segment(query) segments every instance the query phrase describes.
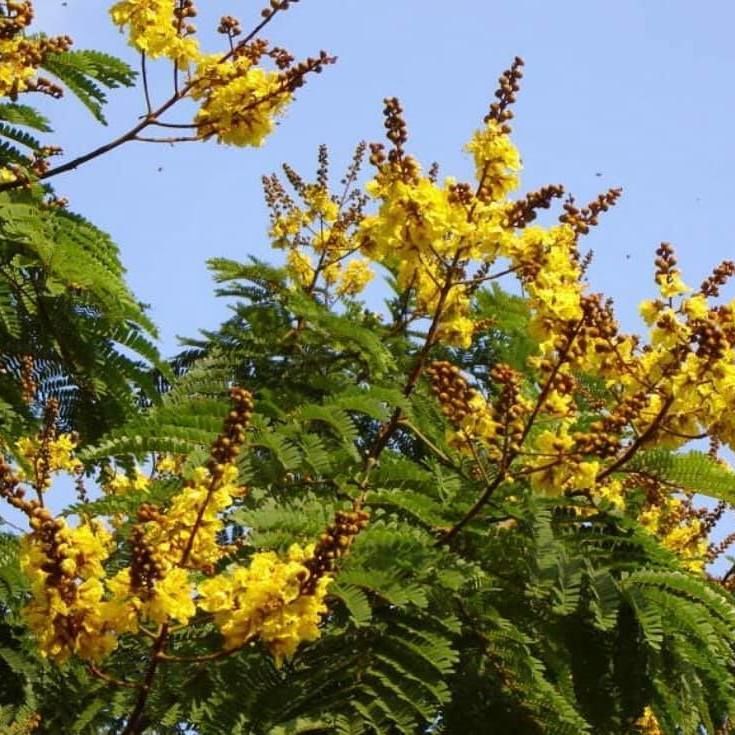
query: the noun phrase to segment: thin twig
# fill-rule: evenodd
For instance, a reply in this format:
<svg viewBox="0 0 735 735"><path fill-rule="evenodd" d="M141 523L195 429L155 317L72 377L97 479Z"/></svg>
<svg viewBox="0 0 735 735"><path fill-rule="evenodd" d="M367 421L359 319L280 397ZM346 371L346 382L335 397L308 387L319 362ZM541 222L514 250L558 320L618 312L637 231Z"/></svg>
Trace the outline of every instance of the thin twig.
<svg viewBox="0 0 735 735"><path fill-rule="evenodd" d="M141 73L143 85L147 114L150 118L153 110L149 89L146 60L146 55L144 51L141 54Z"/></svg>
<svg viewBox="0 0 735 735"><path fill-rule="evenodd" d="M93 676L112 685L126 688L139 689L142 685L138 683L134 683L119 679L108 674L95 666L94 664L88 663L87 668Z"/></svg>

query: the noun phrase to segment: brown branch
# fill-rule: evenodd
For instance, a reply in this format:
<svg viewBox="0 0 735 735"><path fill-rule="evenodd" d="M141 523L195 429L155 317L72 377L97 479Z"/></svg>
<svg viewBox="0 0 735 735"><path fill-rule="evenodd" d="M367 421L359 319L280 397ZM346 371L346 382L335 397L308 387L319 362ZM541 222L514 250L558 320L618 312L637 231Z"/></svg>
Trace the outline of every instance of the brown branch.
<svg viewBox="0 0 735 735"><path fill-rule="evenodd" d="M170 654L166 654L162 652L158 654L158 659L163 662L178 663L204 663L225 658L240 652L245 646L249 644L252 638L248 638L245 642L235 648L227 649L222 649L213 653L196 656L179 656Z"/></svg>
<svg viewBox="0 0 735 735"><path fill-rule="evenodd" d="M148 697L152 688L156 673L160 660L158 657L163 650L166 644L168 636L168 624L162 624L160 633L151 648L151 652L148 666L142 682L140 686L140 692L125 728L120 735L140 735L143 730L143 717Z"/></svg>
<svg viewBox="0 0 735 735"><path fill-rule="evenodd" d="M147 115L150 116L153 111L149 89L149 86L147 72L146 55L144 51L141 54L141 72Z"/></svg>
<svg viewBox="0 0 735 735"><path fill-rule="evenodd" d="M93 664L89 663L87 667L90 673L97 678L112 685L126 688L139 689L141 684L118 679L110 675L98 668Z"/></svg>
<svg viewBox="0 0 735 735"><path fill-rule="evenodd" d="M458 249L447 275L446 281L441 291L433 319L425 338L424 344L417 357L403 390L404 397L409 397L413 392L424 368L428 356L434 345L448 295L453 285L452 276L461 256L462 250ZM362 484L363 488L363 495L367 485L367 478L371 469L388 443L398 427L402 416L402 411L400 407L395 409L390 419L382 424L375 441L365 458L365 477Z"/></svg>
<svg viewBox="0 0 735 735"><path fill-rule="evenodd" d="M504 449L497 474L492 483L487 486L480 496L460 520L439 538L437 545L444 544L453 539L462 528L475 518L492 496L495 491L507 477L507 470L517 456L518 452L508 452ZM584 319L580 319L576 325L564 349L560 353L558 359L538 397L535 405L527 421L522 435L518 445L522 446L530 431L552 387L555 378L565 361L574 342L582 327Z"/></svg>
<svg viewBox="0 0 735 735"><path fill-rule="evenodd" d="M162 138L158 138L135 136L132 140L139 142L147 143L172 144L182 142L195 142L204 140L204 138L200 136L175 136Z"/></svg>
<svg viewBox="0 0 735 735"><path fill-rule="evenodd" d="M646 430L642 432L614 462L597 475L596 481L600 482L626 464L655 433L659 428L674 400L672 396L668 396L664 401L658 413Z"/></svg>

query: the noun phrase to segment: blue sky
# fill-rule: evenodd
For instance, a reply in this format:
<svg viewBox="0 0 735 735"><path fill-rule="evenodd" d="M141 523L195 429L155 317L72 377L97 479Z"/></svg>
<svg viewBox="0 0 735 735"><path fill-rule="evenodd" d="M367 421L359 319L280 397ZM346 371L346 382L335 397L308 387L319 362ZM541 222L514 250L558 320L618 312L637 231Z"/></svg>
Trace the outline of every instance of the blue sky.
<svg viewBox="0 0 735 735"><path fill-rule="evenodd" d="M214 300L204 260L215 255L244 259L248 254L269 257L259 177L287 161L307 173L313 170L317 145L330 144L337 176L357 140L382 138L381 101L388 94L402 98L411 131L410 147L424 162L440 161L443 173L468 177L471 167L461 147L484 114L497 77L517 53L526 60L526 75L516 111L515 137L525 160L524 189L560 182L582 202L609 186L623 186L624 198L587 241L597 254L590 276L593 288L614 296L624 327L637 328L637 302L652 294L652 253L662 239L675 243L687 281L696 286L716 262L734 255L729 219L735 151L731 135L735 90L730 81L735 59L731 35L735 8L722 0L697 5L679 0L622 0L612 3L566 0L554 3L536 1L302 0L269 29L268 38L302 56L324 48L340 57L338 63L305 87L277 130L262 149L233 149L210 143L174 147L131 144L55 181L59 192L70 197L73 207L110 232L120 246L133 288L141 300L151 304L166 354L176 350L176 336L216 325L226 314L225 305ZM37 4L38 26L49 32L72 34L78 47L104 48L138 63L106 16L108 4L82 0L44 0ZM127 129L142 111L142 94L137 90L112 94L108 129L95 124L69 99L49 109L68 154L79 154ZM200 0L199 26L212 29L221 14L234 13L249 28L257 19L258 2L239 0ZM159 100L168 90L169 68L161 69ZM213 51L221 39L204 32Z"/></svg>
<svg viewBox="0 0 735 735"><path fill-rule="evenodd" d="M172 147L131 144L54 181L58 192L71 198L71 206L111 233L121 249L131 285L161 328L163 352L171 355L177 348L176 334L192 336L201 328L214 328L227 314L226 304L215 300L204 260L212 256L268 258L267 219L259 179L286 161L307 174L314 170L317 145L330 144L337 180L357 141L382 139L382 98L396 94L403 102L411 135L409 149L427 164L439 160L443 174L469 178L471 167L461 148L485 113L498 76L516 54L526 59L525 77L516 110L513 135L524 157L523 190L560 182L583 203L610 186L623 186L624 198L586 241L597 253L589 275L593 289L613 296L624 329L638 329L637 302L653 295L653 252L661 240L675 244L687 283L696 286L721 259L735 257L729 216L734 193L735 149L733 135L735 46L731 39L735 6L722 0L695 5L688 0L557 1L423 0L302 0L270 27L267 38L303 57L323 48L339 56L339 63L310 81L263 149L231 149L211 143ZM101 48L139 63L107 16L108 4L84 0L38 0L37 28L72 35L78 48ZM136 89L111 94L108 128L99 126L70 99L47 107L68 155L81 154L128 129L143 111L142 92ZM199 26L211 51L222 41L210 31L225 12L240 17L246 29L257 22L260 3L247 0L200 0ZM157 98L166 99L170 68L153 67Z"/></svg>

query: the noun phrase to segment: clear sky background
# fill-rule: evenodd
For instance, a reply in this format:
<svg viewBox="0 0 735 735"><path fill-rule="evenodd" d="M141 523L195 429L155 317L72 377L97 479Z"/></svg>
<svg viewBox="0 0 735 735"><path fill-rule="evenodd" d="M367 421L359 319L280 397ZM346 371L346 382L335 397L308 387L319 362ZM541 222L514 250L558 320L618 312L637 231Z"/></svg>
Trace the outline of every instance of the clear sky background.
<svg viewBox="0 0 735 735"><path fill-rule="evenodd" d="M336 181L358 140L382 140L382 99L396 94L403 102L412 138L408 148L427 164L440 161L443 174L469 178L472 168L461 148L486 111L499 74L517 54L526 59L525 77L516 110L513 136L524 157L523 190L559 182L584 203L612 185L624 187L624 197L586 241L597 253L589 273L592 288L614 297L623 328L638 330L637 303L656 294L652 278L654 250L664 240L675 244L686 281L695 287L722 258L735 258L731 211L735 188L735 145L733 137L735 46L732 42L735 6L728 0L693 3L689 0L558 0L552 3L539 0L302 0L270 26L266 37L302 57L323 48L338 56L340 62L309 82L263 149L234 149L210 143L160 147L135 142L54 181L58 192L70 198L72 207L108 231L120 246L132 287L161 329L161 348L168 356L177 350L176 335L194 336L199 328L214 328L227 314L226 304L215 300L204 260L212 256L271 258L259 178L287 161L306 174L314 171L317 146L326 142L332 150ZM137 58L107 17L108 2L93 0L37 0L37 27L48 33L69 33L79 48L102 48L138 64ZM112 93L107 128L98 125L71 99L47 106L67 155L79 155L128 129L144 110L141 90ZM199 26L210 50L219 50L223 39L210 32L225 12L240 17L246 30L258 21L258 0L200 0ZM169 94L170 67L153 66L160 102ZM378 301L381 293L372 288L371 301Z"/></svg>
<svg viewBox="0 0 735 735"><path fill-rule="evenodd" d="M688 282L695 287L719 260L735 256L731 220L735 164L733 135L735 46L732 42L735 8L730 1L638 0L596 1L486 0L302 0L269 27L267 37L303 56L323 48L339 56L339 63L311 80L263 149L237 149L206 143L161 146L133 143L54 181L59 192L71 198L71 206L110 232L120 246L133 289L160 326L164 353L176 351L176 334L193 335L199 328L215 326L227 314L225 305L214 300L204 262L209 256L269 257L266 215L259 180L286 160L307 174L314 170L317 145L327 142L333 151L335 179L358 139L382 140L382 98L396 94L404 104L411 134L410 148L423 162L440 161L443 173L469 177L470 164L461 147L484 115L498 76L516 54L526 59L525 77L516 110L513 135L524 157L524 191L548 183L561 183L583 203L611 185L624 187L624 198L587 241L597 254L589 276L593 288L614 296L624 327L637 328L637 302L653 294L653 252L661 240L675 244ZM108 3L94 0L38 0L36 25L50 33L70 33L79 47L108 49L138 66L136 57L107 18ZM77 155L127 129L144 109L141 91L112 93L107 128L98 125L70 99L49 107L67 154ZM208 46L215 51L224 39L208 32L224 12L239 16L247 29L258 20L258 0L199 0L199 23ZM159 100L170 91L161 77ZM158 68L167 83L170 68Z"/></svg>

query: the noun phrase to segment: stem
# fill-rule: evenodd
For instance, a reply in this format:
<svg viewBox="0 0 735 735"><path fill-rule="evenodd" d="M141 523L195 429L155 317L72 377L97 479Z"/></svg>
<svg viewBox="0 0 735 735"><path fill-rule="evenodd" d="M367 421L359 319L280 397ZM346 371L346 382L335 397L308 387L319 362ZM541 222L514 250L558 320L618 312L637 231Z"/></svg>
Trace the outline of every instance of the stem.
<svg viewBox="0 0 735 735"><path fill-rule="evenodd" d="M445 284L441 291L435 312L423 346L418 355L403 390L404 397L409 397L415 388L425 366L426 360L435 343L436 336L449 292L454 285L452 278L455 269L461 257L461 250L458 250L450 267ZM366 488L368 471L375 463L395 432L400 422L402 415L402 408L396 408L390 419L381 426L375 441L366 457L366 476L364 482Z"/></svg>
<svg viewBox="0 0 735 735"><path fill-rule="evenodd" d="M150 693L160 660L159 656L165 646L168 635L168 624L163 624L159 634L151 649L151 653L149 662L140 690L135 706L121 735L140 735L143 731L144 724L143 719L144 712L148 697Z"/></svg>
<svg viewBox="0 0 735 735"><path fill-rule="evenodd" d="M141 74L143 83L144 95L146 105L147 115L150 116L153 110L149 89L146 60L146 56L145 52L141 52Z"/></svg>
<svg viewBox="0 0 735 735"><path fill-rule="evenodd" d="M506 478L508 469L517 456L519 452L508 452L504 449L497 475L461 519L438 539L437 546L452 540L464 526L477 516L484 506L490 499L495 491ZM539 395L525 426L518 446L522 446L530 431L553 385L554 380L565 361L573 344L583 325L584 320L580 319L574 328L567 343L562 351Z"/></svg>
<svg viewBox="0 0 735 735"><path fill-rule="evenodd" d="M505 465L505 461L500 467L494 481L486 487L484 491L465 515L465 516L440 537L436 545L442 545L452 540L466 524L470 522L480 511L491 497L494 492L506 478Z"/></svg>
<svg viewBox="0 0 735 735"><path fill-rule="evenodd" d="M108 674L94 665L92 664L88 664L87 668L93 676L112 685L127 688L139 689L141 685L118 679Z"/></svg>
<svg viewBox="0 0 735 735"><path fill-rule="evenodd" d="M455 470L459 469L444 452L411 422L403 418L399 422L400 426L404 427L413 434L422 443L445 465Z"/></svg>
<svg viewBox="0 0 735 735"><path fill-rule="evenodd" d="M662 421L665 417L674 400L672 396L668 396L664 401L658 413L646 430L639 435L629 446L620 457L616 459L613 463L599 473L596 479L598 482L604 479L623 466L633 457L646 441L648 441L659 428Z"/></svg>

